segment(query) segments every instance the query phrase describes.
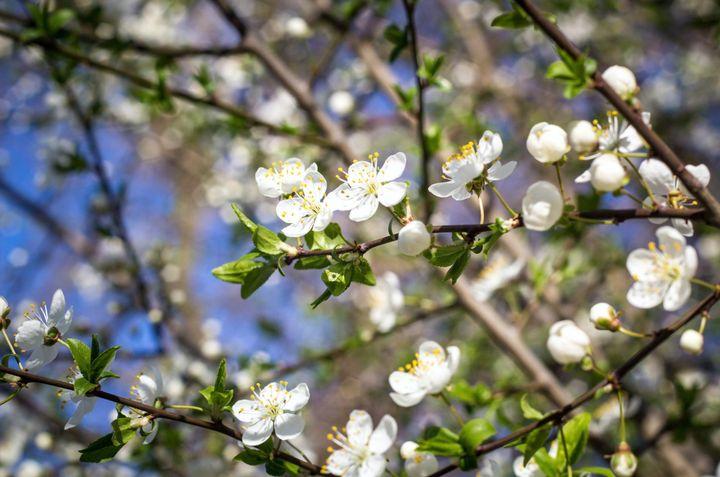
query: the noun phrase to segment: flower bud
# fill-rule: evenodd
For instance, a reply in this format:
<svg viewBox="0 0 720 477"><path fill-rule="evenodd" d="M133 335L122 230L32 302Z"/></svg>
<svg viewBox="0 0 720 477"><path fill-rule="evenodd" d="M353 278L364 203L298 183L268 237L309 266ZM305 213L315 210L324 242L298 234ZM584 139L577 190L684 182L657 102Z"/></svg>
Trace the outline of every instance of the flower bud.
<svg viewBox="0 0 720 477"><path fill-rule="evenodd" d="M583 153L590 152L596 149L598 144L598 135L593 125L588 121L582 120L576 122L572 127L569 134L569 140L572 147L576 152Z"/></svg>
<svg viewBox="0 0 720 477"><path fill-rule="evenodd" d="M592 162L590 170L591 183L596 190L604 192L609 192L617 190L625 184L627 179L627 174L619 159L613 154L603 154Z"/></svg>
<svg viewBox="0 0 720 477"><path fill-rule="evenodd" d="M6 318L9 314L10 313L11 309L7 301L4 297L0 296L0 318Z"/></svg>
<svg viewBox="0 0 720 477"><path fill-rule="evenodd" d="M638 90L637 82L634 74L631 70L623 66L615 65L606 69L602 74L602 78L622 99L627 100L632 98Z"/></svg>
<svg viewBox="0 0 720 477"><path fill-rule="evenodd" d="M633 454L629 445L625 442L621 442L616 452L611 456L611 467L614 474L618 477L632 477L636 471L638 462L637 457Z"/></svg>
<svg viewBox="0 0 720 477"><path fill-rule="evenodd" d="M587 334L576 325L573 321L568 320L564 320L554 324L550 329L550 335L547 342L548 349L554 359L561 364L579 363L589 353L590 345L590 340Z"/></svg>
<svg viewBox="0 0 720 477"><path fill-rule="evenodd" d="M698 355L702 353L704 342L704 337L700 332L690 329L683 332L680 339L680 347L686 352L694 355Z"/></svg>
<svg viewBox="0 0 720 477"><path fill-rule="evenodd" d="M564 205L564 201L557 187L551 183L546 181L540 181L531 185L528 189L522 201L522 214L523 222L527 228L531 230L542 231L548 230L559 220L563 213Z"/></svg>
<svg viewBox="0 0 720 477"><path fill-rule="evenodd" d="M431 243L431 236L424 223L418 220L413 220L404 226L398 233L398 247L401 253L412 256L417 256L427 249Z"/></svg>
<svg viewBox="0 0 720 477"><path fill-rule="evenodd" d="M570 149L567 134L563 129L556 125L550 124L546 122L542 122L533 126L528 136L526 143L527 148L531 155L537 160L542 163L553 163L559 161Z"/></svg>
<svg viewBox="0 0 720 477"><path fill-rule="evenodd" d="M617 311L609 304L603 302L597 303L590 308L590 321L592 322L596 329L601 330L617 331L620 327L620 322Z"/></svg>

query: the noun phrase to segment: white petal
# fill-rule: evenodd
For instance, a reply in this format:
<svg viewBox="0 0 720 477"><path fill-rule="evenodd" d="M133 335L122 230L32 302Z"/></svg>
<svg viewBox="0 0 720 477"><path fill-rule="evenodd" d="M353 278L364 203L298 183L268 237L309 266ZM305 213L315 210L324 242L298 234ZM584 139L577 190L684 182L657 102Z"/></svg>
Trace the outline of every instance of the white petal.
<svg viewBox="0 0 720 477"><path fill-rule="evenodd" d="M376 177L378 181L383 182L393 181L401 176L406 165L406 158L405 153L399 152L388 157L378 172Z"/></svg>
<svg viewBox="0 0 720 477"><path fill-rule="evenodd" d="M691 285L689 281L680 279L673 282L667 290L663 302L663 308L668 311L675 311L683 306L690 296L691 292Z"/></svg>
<svg viewBox="0 0 720 477"><path fill-rule="evenodd" d="M261 412L258 408L258 403L252 400L244 399L242 400L238 400L232 407L233 416L242 424L248 425L256 422L260 420L262 416Z"/></svg>
<svg viewBox="0 0 720 477"><path fill-rule="evenodd" d="M378 199L381 204L386 207L391 207L401 202L405 196L407 188L407 183L403 182L390 182L381 186L378 192Z"/></svg>
<svg viewBox="0 0 720 477"><path fill-rule="evenodd" d="M26 319L19 327L16 337L16 341L19 347L24 350L31 350L43 346L46 331L46 327L40 321L33 319Z"/></svg>
<svg viewBox="0 0 720 477"><path fill-rule="evenodd" d="M270 170L261 166L256 172L255 178L260 194L266 197L273 198L279 197L282 193L282 190L279 175L274 170Z"/></svg>
<svg viewBox="0 0 720 477"><path fill-rule="evenodd" d="M710 180L710 172L707 166L703 164L698 165L687 165L686 168L701 184L701 185L705 187L709 184Z"/></svg>
<svg viewBox="0 0 720 477"><path fill-rule="evenodd" d="M450 372L454 374L459 364L460 356L460 349L455 346L449 346L447 349L447 365Z"/></svg>
<svg viewBox="0 0 720 477"><path fill-rule="evenodd" d="M658 238L658 245L661 250L668 255L675 257L683 256L686 244L686 239L680 232L673 227L669 226L664 226L657 229L656 234Z"/></svg>
<svg viewBox="0 0 720 477"><path fill-rule="evenodd" d="M648 184L653 193L662 194L666 194L674 188L674 177L670 169L663 162L653 158L651 158L642 162L639 167L639 172Z"/></svg>
<svg viewBox="0 0 720 477"><path fill-rule="evenodd" d="M157 435L159 428L159 424L157 421L153 421L150 425L151 426L151 430L150 431L145 438L143 442L144 445L147 445L153 442Z"/></svg>
<svg viewBox="0 0 720 477"><path fill-rule="evenodd" d="M55 326L60 320L64 319L65 311L66 304L64 294L61 289L57 289L52 297L51 304L48 315L49 315L49 321L53 324L50 326Z"/></svg>
<svg viewBox="0 0 720 477"><path fill-rule="evenodd" d="M416 392L407 394L393 393L395 392L390 393L391 398L398 406L405 407L411 407L416 405L421 402L426 395L425 390L421 390Z"/></svg>
<svg viewBox="0 0 720 477"><path fill-rule="evenodd" d="M464 185L451 180L452 181L442 182L436 183L429 186L428 190L434 195L441 198L445 198L450 196L454 194L461 186L464 190Z"/></svg>
<svg viewBox="0 0 720 477"><path fill-rule="evenodd" d="M385 470L386 462L385 458L381 456L375 455L371 455L363 461L360 467L359 472L359 477L378 477L382 476Z"/></svg>
<svg viewBox="0 0 720 477"><path fill-rule="evenodd" d="M489 168L487 172L487 176L490 181L496 181L504 179L511 175L515 169L517 165L517 161L511 161L505 164L501 164L500 162L496 162Z"/></svg>
<svg viewBox="0 0 720 477"><path fill-rule="evenodd" d="M301 237L307 234L313 227L315 221L312 216L306 216L301 219L296 223L288 225L282 229L282 233L289 237Z"/></svg>
<svg viewBox="0 0 720 477"><path fill-rule="evenodd" d="M422 343L419 348L419 354L423 355L424 354L437 355L443 358L445 357L445 350L436 342L428 340Z"/></svg>
<svg viewBox="0 0 720 477"><path fill-rule="evenodd" d="M671 222L674 228L678 230L683 236L690 237L694 235L694 229L692 221L680 218L672 218Z"/></svg>
<svg viewBox="0 0 720 477"><path fill-rule="evenodd" d="M294 198L282 200L276 205L276 213L279 218L286 223L290 224L294 224L300 221L304 217L310 214L310 211L303 207L303 199L296 197Z"/></svg>
<svg viewBox="0 0 720 477"><path fill-rule="evenodd" d="M327 187L327 182L323 175L315 171L311 171L306 174L301 186L305 197L311 204L319 204L324 198Z"/></svg>
<svg viewBox="0 0 720 477"><path fill-rule="evenodd" d="M152 377L147 374L143 374L138 377L138 382L135 388L136 395L138 396L139 400L147 404L153 405L155 401L159 396L158 391L158 383Z"/></svg>
<svg viewBox="0 0 720 477"><path fill-rule="evenodd" d="M288 440L297 438L301 435L305 425L303 418L296 414L288 413L284 413L276 417L275 422L275 432L278 438L282 440Z"/></svg>
<svg viewBox="0 0 720 477"><path fill-rule="evenodd" d="M374 195L366 195L363 199L361 203L352 209L349 214L349 219L356 222L361 222L370 218L374 215L378 207L378 198Z"/></svg>
<svg viewBox="0 0 720 477"><path fill-rule="evenodd" d="M574 182L577 183L585 183L590 182L591 178L591 170L592 169L588 168L576 178Z"/></svg>
<svg viewBox="0 0 720 477"><path fill-rule="evenodd" d="M694 277L697 270L698 262L698 257L697 252L694 247L688 246L685 250L685 260L683 273L683 277L688 278Z"/></svg>
<svg viewBox="0 0 720 477"><path fill-rule="evenodd" d="M480 156L482 162L487 163L497 158L501 154L503 147L502 139L500 135L491 131L485 131L482 137L477 143L477 155Z"/></svg>
<svg viewBox="0 0 720 477"><path fill-rule="evenodd" d="M352 187L363 187L375 181L377 171L375 165L367 161L358 161L349 166L347 173L348 184Z"/></svg>
<svg viewBox="0 0 720 477"><path fill-rule="evenodd" d="M370 436L368 443L368 449L372 452L378 454L383 454L392 446L397 436L397 424L394 418L389 415L384 415L376 428Z"/></svg>
<svg viewBox="0 0 720 477"><path fill-rule="evenodd" d="M242 438L242 442L247 446L257 446L263 443L271 436L273 429L273 422L271 419L265 418L252 425L245 428Z"/></svg>
<svg viewBox="0 0 720 477"><path fill-rule="evenodd" d="M310 394L307 384L301 383L293 389L289 391L289 395L283 407L285 411L295 412L300 410L308 403Z"/></svg>
<svg viewBox="0 0 720 477"><path fill-rule="evenodd" d="M68 332L72 321L72 309L68 309L56 322L56 327L62 336L63 335Z"/></svg>
<svg viewBox="0 0 720 477"><path fill-rule="evenodd" d="M635 307L645 309L652 308L662 303L666 291L669 284L666 282L635 282L628 291L627 296L628 302Z"/></svg>
<svg viewBox="0 0 720 477"><path fill-rule="evenodd" d="M34 369L45 365L53 361L56 357L59 351L60 346L56 344L52 346L45 346L43 345L33 350L25 365L29 369Z"/></svg>
<svg viewBox="0 0 720 477"><path fill-rule="evenodd" d="M328 207L326 202L322 203L320 211L316 217L313 226L313 231L321 231L325 229L330 223L332 219L333 213L332 209Z"/></svg>
<svg viewBox="0 0 720 477"><path fill-rule="evenodd" d="M66 430L74 427L80 424L84 416L91 412L94 408L97 399L91 398L82 398L79 402L73 413L67 422L64 428Z"/></svg>
<svg viewBox="0 0 720 477"><path fill-rule="evenodd" d="M353 410L350 415L346 426L348 441L355 446L364 447L366 446L373 430L373 425L371 416L366 412L362 410Z"/></svg>
<svg viewBox="0 0 720 477"><path fill-rule="evenodd" d="M348 183L343 183L329 194L326 200L332 210L346 211L355 208L363 199L365 193L363 189L350 187Z"/></svg>
<svg viewBox="0 0 720 477"><path fill-rule="evenodd" d="M632 277L638 279L645 279L654 276L656 253L646 249L636 249L629 254L626 263L627 269Z"/></svg>
<svg viewBox="0 0 720 477"><path fill-rule="evenodd" d="M347 451L340 449L338 449L331 453L327 460L326 467L329 472L335 475L350 476L348 471L357 461L355 455Z"/></svg>
<svg viewBox="0 0 720 477"><path fill-rule="evenodd" d="M282 162L281 183L282 193L287 194L291 193L300 186L306 174L306 170L302 161L298 158L290 158Z"/></svg>
<svg viewBox="0 0 720 477"><path fill-rule="evenodd" d="M471 197L472 195L463 184L462 186L457 189L456 190L452 195L452 198L457 201L463 201Z"/></svg>
<svg viewBox="0 0 720 477"><path fill-rule="evenodd" d="M419 453L416 457L407 459L405 462L405 469L408 477L426 477L434 473L439 469L439 465L437 459L434 455L427 453Z"/></svg>

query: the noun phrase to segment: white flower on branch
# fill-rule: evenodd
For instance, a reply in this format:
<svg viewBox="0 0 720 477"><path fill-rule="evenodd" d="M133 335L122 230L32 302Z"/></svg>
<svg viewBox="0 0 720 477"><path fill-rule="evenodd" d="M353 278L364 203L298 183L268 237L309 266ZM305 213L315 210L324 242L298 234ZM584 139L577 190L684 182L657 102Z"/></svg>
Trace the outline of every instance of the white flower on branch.
<svg viewBox="0 0 720 477"><path fill-rule="evenodd" d="M255 179L260 193L264 196L271 198L276 198L290 194L299 188L307 173L313 171L317 171L317 165L313 163L307 169L299 158L291 158L284 161L274 162L270 168L261 167L256 170Z"/></svg>
<svg viewBox="0 0 720 477"><path fill-rule="evenodd" d="M62 390L60 395L64 401L72 401L76 406L64 427L65 431L75 427L81 423L82 419L94 409L96 402L96 398L89 396L77 395L74 390ZM73 374L69 380L70 383L74 383L75 380L82 376L79 370L75 369Z"/></svg>
<svg viewBox="0 0 720 477"><path fill-rule="evenodd" d="M530 154L537 160L542 163L554 163L562 159L565 154L570 151L567 133L559 126L545 122L541 122L532 127L528 136L526 143L527 148Z"/></svg>
<svg viewBox="0 0 720 477"><path fill-rule="evenodd" d="M597 148L599 139L599 131L588 121L582 120L575 123L570 130L569 137L570 144L575 151L579 153L591 152Z"/></svg>
<svg viewBox="0 0 720 477"><path fill-rule="evenodd" d="M553 358L559 363L564 365L579 362L590 352L590 340L587 334L582 330L571 320L563 320L554 324L550 329L549 337L547 343L547 347Z"/></svg>
<svg viewBox="0 0 720 477"><path fill-rule="evenodd" d="M279 218L290 225L283 228L282 232L289 237L302 237L311 230L318 231L324 230L331 221L333 212L329 205L325 194L327 187L326 179L318 171L309 171L291 197L280 201L275 209Z"/></svg>
<svg viewBox="0 0 720 477"><path fill-rule="evenodd" d="M287 390L285 381L273 382L261 389L259 384L251 386L252 398L239 400L233 405L232 410L233 415L241 424L244 431L242 439L243 444L247 446L257 446L266 441L274 433L281 440L290 440L300 436L304 428L304 419L297 413L309 402L309 389L305 383L301 383L291 390Z"/></svg>
<svg viewBox="0 0 720 477"><path fill-rule="evenodd" d="M522 201L522 216L524 225L530 230L543 231L550 229L562 216L564 207L564 201L558 188L552 183L545 181L538 181L529 187Z"/></svg>
<svg viewBox="0 0 720 477"><path fill-rule="evenodd" d="M405 460L404 467L408 477L426 477L434 473L438 470L439 466L437 459L433 454L426 452L417 452L418 444L412 441L407 441L402 444L400 451L401 457Z"/></svg>
<svg viewBox="0 0 720 477"><path fill-rule="evenodd" d="M395 326L397 319L397 315L404 305L404 295L400 286L400 281L398 277L395 273L388 271L377 278L376 286L368 288L368 301L370 305L370 311L369 316L370 320L377 328L381 332L386 332L390 330Z"/></svg>
<svg viewBox="0 0 720 477"><path fill-rule="evenodd" d="M139 401L151 406L156 406L158 401L164 398L165 394L164 382L158 368L152 367L149 374L140 373L137 377L137 383L131 387L131 391ZM156 437L158 430L158 420L148 415L141 411L131 409L131 413L139 419L146 420L138 430L138 434L142 437L144 437L143 444L150 444Z"/></svg>
<svg viewBox="0 0 720 477"><path fill-rule="evenodd" d="M626 184L628 179L626 170L616 155L611 153L604 153L592 161L591 167L575 179L576 183L590 182L597 191L604 192L611 192L619 189Z"/></svg>
<svg viewBox="0 0 720 477"><path fill-rule="evenodd" d="M704 343L704 338L702 334L696 330L690 329L683 332L680 338L680 347L686 352L690 354L697 355L701 354L703 349Z"/></svg>
<svg viewBox="0 0 720 477"><path fill-rule="evenodd" d="M426 250L431 244L431 236L427 229L426 225L421 221L417 220L413 220L404 226L398 233L398 248L402 254L412 256L417 256Z"/></svg>
<svg viewBox="0 0 720 477"><path fill-rule="evenodd" d="M478 301L486 301L496 292L518 277L522 271L525 265L525 260L520 258L511 262L507 256L501 253L498 253L493 255L489 262L481 271L478 277L471 284L473 295Z"/></svg>
<svg viewBox="0 0 720 477"><path fill-rule="evenodd" d="M386 462L384 455L394 443L397 435L397 423L391 415L384 415L374 430L371 416L363 410L355 410L350 413L349 419L344 429L345 434L340 432L337 427L333 427L333 432L327 436L330 441L338 446L337 450L331 447L327 450L331 452L323 468L323 473L330 473L347 477L379 477L385 472Z"/></svg>
<svg viewBox="0 0 720 477"><path fill-rule="evenodd" d="M389 375L389 384L393 390L390 394L391 399L398 405L404 407L410 407L419 403L427 395L433 395L441 393L448 384L458 367L460 356L459 348L455 346L449 346L446 350L434 341L426 341L420 345L419 350L412 362Z"/></svg>
<svg viewBox="0 0 720 477"><path fill-rule="evenodd" d="M688 205L696 205L696 201L679 179L672 172L667 165L658 159L651 158L642 162L639 167L639 172L648 185L659 205L670 208L681 209ZM686 169L705 187L710 183L710 171L705 164L699 165L687 165ZM695 233L692 222L682 218L672 218L671 223L679 232L686 236L691 236ZM650 222L658 224L663 223L668 219L662 218L651 218ZM648 197L645 202L648 206L652 205L652 200Z"/></svg>
<svg viewBox="0 0 720 477"><path fill-rule="evenodd" d="M378 168L378 153L371 154L368 161L358 161L353 163L346 172L340 167L340 172L346 175L345 179L337 178L345 182L328 195L328 200L333 210L350 211L349 216L350 220L360 222L371 218L377 210L379 203L386 207L391 207L402 201L406 194L407 182L394 181L403 174L406 163L406 155L401 152L389 156L385 161L382 167Z"/></svg>
<svg viewBox="0 0 720 477"><path fill-rule="evenodd" d="M459 202L470 197L473 191L479 192L487 182L493 182L507 178L514 170L517 164L514 160L503 165L499 159L503 146L502 140L499 134L489 131L485 131L481 139L475 145L471 142L461 147L461 153L452 155L442 166L443 177L446 181L433 184L428 189L434 195L442 198L451 197Z"/></svg>
<svg viewBox="0 0 720 477"><path fill-rule="evenodd" d="M638 92L638 87L635 75L629 68L617 65L613 65L606 69L602 74L602 78L622 99L627 100L632 98Z"/></svg>
<svg viewBox="0 0 720 477"><path fill-rule="evenodd" d="M615 331L620 328L619 315L613 306L607 303L601 302L592 306L590 310L590 320L596 329L601 330L606 330Z"/></svg>
<svg viewBox="0 0 720 477"><path fill-rule="evenodd" d="M697 268L698 257L694 247L686 245L686 239L675 229L669 226L662 226L656 232L659 245L651 241L648 245L648 249L637 249L631 252L627 260L627 268L635 282L627 293L627 299L634 306L640 308L652 308L662 303L665 310L674 311L680 308L689 298L691 291L691 280L694 276Z"/></svg>
<svg viewBox="0 0 720 477"><path fill-rule="evenodd" d="M62 290L58 289L54 293L49 311L44 302L37 308L33 307L31 311L32 315L26 314L27 318L20 326L15 340L21 349L32 352L25 365L28 369L38 368L53 361L57 355L59 350L58 341L66 334L70 327L72 319L72 309L66 309L65 297Z"/></svg>
<svg viewBox="0 0 720 477"><path fill-rule="evenodd" d="M591 154L586 154L578 156L582 160L592 160L608 152L614 153L620 157L636 152L647 145L641 135L623 117L622 121L618 111L608 111L607 116L607 123L604 127L600 127L596 121L595 127L597 128L598 140L597 151ZM651 117L649 112L642 112L642 120L649 126Z"/></svg>

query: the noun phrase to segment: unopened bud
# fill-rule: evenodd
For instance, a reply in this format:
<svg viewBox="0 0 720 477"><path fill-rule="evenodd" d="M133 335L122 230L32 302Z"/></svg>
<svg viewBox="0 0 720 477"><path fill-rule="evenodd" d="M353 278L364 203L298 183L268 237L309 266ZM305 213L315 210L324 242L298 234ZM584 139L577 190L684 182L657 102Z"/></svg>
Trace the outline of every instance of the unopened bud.
<svg viewBox="0 0 720 477"><path fill-rule="evenodd" d="M619 315L615 309L607 303L602 302L600 303L596 303L590 310L590 319L596 329L601 330L606 330L614 332L620 330L620 324Z"/></svg>
<svg viewBox="0 0 720 477"><path fill-rule="evenodd" d="M0 296L0 318L7 318L11 311L11 309L7 301L4 297Z"/></svg>
<svg viewBox="0 0 720 477"><path fill-rule="evenodd" d="M702 353L704 342L704 337L700 332L690 329L683 332L680 339L680 347L686 352L694 355L698 355Z"/></svg>
<svg viewBox="0 0 720 477"><path fill-rule="evenodd" d="M590 356L586 356L582 359L581 364L581 366L582 370L587 371L592 371L593 369L593 361L591 357Z"/></svg>
<svg viewBox="0 0 720 477"><path fill-rule="evenodd" d="M431 236L424 223L418 220L413 220L404 226L398 233L398 247L401 253L411 256L415 256L420 254L430 247L431 243Z"/></svg>
<svg viewBox="0 0 720 477"><path fill-rule="evenodd" d="M611 466L612 470L617 477L629 477L633 476L637 468L638 461L636 456L632 452L630 446L625 442L621 442L616 452L611 456Z"/></svg>

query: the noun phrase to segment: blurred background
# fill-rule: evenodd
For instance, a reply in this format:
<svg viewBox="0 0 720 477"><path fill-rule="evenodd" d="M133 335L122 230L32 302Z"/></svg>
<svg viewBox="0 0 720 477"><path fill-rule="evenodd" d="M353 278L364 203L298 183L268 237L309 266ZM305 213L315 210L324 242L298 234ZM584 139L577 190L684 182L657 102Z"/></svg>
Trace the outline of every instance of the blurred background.
<svg viewBox="0 0 720 477"><path fill-rule="evenodd" d="M374 289L354 283L346 294L312 310L308 304L325 289L316 270L287 270L285 277L276 274L248 300L241 299L239 286L215 280L210 270L247 252L253 246L229 206L235 201L257 222L279 232L274 201L260 196L253 178L257 167L294 156L317 165L330 181L344 160L317 123L320 115L345 133L345 146L358 160L377 150L382 158L401 150L409 156L405 174L414 203L418 200L421 165L413 122L395 88L414 85L414 66L408 53L389 63L392 46L382 35L388 25L407 23L402 3L389 0L228 0L289 75L289 82L312 100L315 114L288 87L288 80L251 52L237 50L238 32L212 0L55 1L53 7L75 12L51 42L34 43L29 1L0 1L0 291L13 307L13 335L31 303L47 302L59 287L74 310L72 336L87 340L92 332L122 347L113 370L122 375L104 388L126 396L136 374L156 364L162 370L170 403L193 403L198 390L212 382L220 359L225 356L237 395L247 394L250 384L281 378L311 384L302 446L318 463L324 459L328 428L344 423L351 409L367 409L377 421L386 412L398 418L401 441L415 439L426 425L453 419L440 401L401 410L388 397L387 375L408 360L424 338L461 347L463 359L458 377L486 389L465 406L468 413L491 416L503 431L523 423L517 400L527 391L540 409L549 410L595 383L581 370L565 371L553 363L544 347L548 327L559 319L573 319L590 333L600 362L609 369L621 363L640 342L591 330L586 312L595 301L612 302L634 329L653 330L672 318L660 310L631 310L624 296L631 281L624 264L628 251L654 240L654 225L639 221L618 226L574 226L543 234L520 231L508 234L486 262L474 256L459 290L442 281L425 259L400 256L395 245L376 248L366 255L382 285ZM505 2L485 0L421 0L416 11L421 51L446 55L441 71L449 87L426 92L428 126L440 141L433 181L440 177L441 160L488 129L501 133L504 143L503 160L518 160L518 170L498 187L513 205L519 205L527 185L542 178L553 180L554 169L541 167L525 150L525 137L534 123L544 120L566 128L574 119L603 119L608 105L588 91L571 102L563 98L561 86L545 78L546 67L557 58L552 45L534 28L513 31L490 28L491 20L510 6ZM571 39L603 64L629 66L639 78L641 108L652 113L652 126L687 163L706 163L714 175L710 187L716 190L720 145L720 4L714 0L622 1L540 1ZM212 433L164 422L153 446L128 445L111 464L78 464L78 450L107 431L114 406L101 401L80 427L62 432L73 403L63 403L52 389L33 386L0 409L0 475L246 475L259 471L231 459L240 451L236 443ZM711 318L702 356L682 354L674 337L627 378L630 442L641 457L639 476L713 476L720 456L719 326ZM612 396L591 403L596 449L584 459L595 466L616 442L617 410ZM589 185L568 186L586 166L573 159L563 169L566 185L583 209L634 207L629 198L594 195ZM701 255L700 277L717 282L720 236L698 225L691 241ZM336 213L347 238L362 241L386 235L389 214L382 211L369 221L355 225ZM479 220L473 204L438 201L432 224L468 223ZM513 450L503 448L481 462L481 475L512 475ZM67 351L39 374L62 378L72 363ZM491 325L512 331L514 346L531 352L535 360L528 366ZM488 217L503 216L487 196Z"/></svg>

